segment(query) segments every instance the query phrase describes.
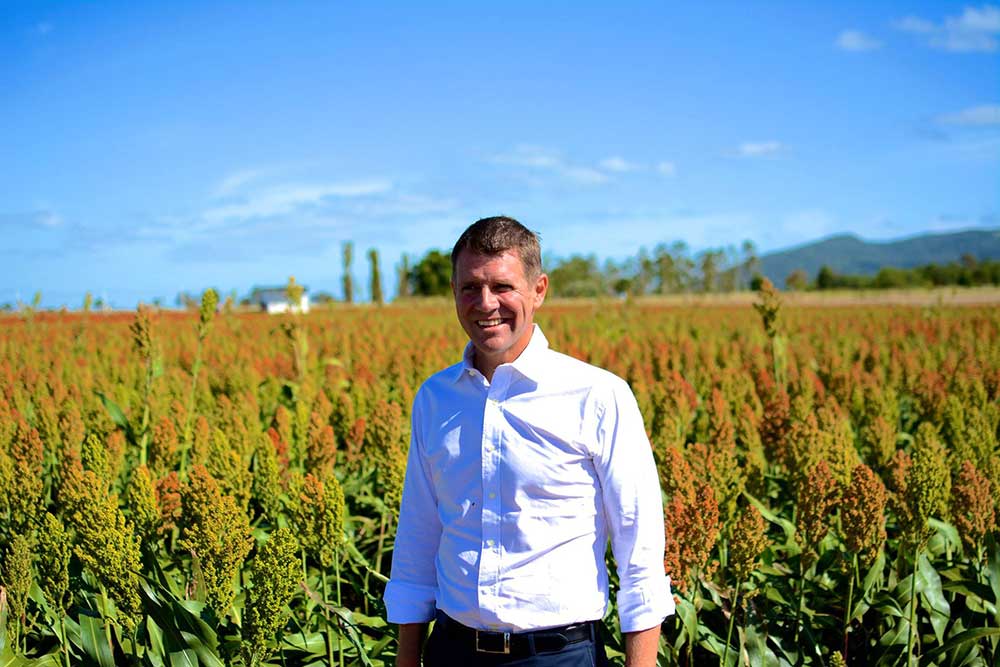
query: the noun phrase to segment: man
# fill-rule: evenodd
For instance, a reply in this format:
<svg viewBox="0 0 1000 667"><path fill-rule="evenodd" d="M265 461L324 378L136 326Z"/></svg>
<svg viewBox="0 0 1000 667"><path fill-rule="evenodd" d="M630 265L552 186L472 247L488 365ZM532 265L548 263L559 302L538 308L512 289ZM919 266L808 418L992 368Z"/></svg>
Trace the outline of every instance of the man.
<svg viewBox="0 0 1000 667"><path fill-rule="evenodd" d="M608 372L552 351L532 317L545 298L549 279L542 271L537 236L512 218L496 217L478 220L461 235L452 252L452 284L457 316L469 338L463 361L430 377L414 399L411 442L390 581L385 594L389 621L400 624L398 667L418 667L429 620L437 620L423 653L425 667L461 667L515 663L519 666L576 667L608 664L595 624L603 617L608 599L608 577L604 557L609 536L618 566L620 589L617 599L629 667L652 667L656 661L660 622L673 611L673 600L663 568L663 517L658 478L639 410L627 383Z"/></svg>

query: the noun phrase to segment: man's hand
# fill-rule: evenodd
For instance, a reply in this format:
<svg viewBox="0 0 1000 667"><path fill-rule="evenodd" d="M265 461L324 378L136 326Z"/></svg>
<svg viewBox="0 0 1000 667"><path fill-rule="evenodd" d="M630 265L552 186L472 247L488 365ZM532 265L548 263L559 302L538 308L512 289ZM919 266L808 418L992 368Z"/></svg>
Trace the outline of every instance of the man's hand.
<svg viewBox="0 0 1000 667"><path fill-rule="evenodd" d="M626 660L626 667L656 667L659 644L660 627L656 626L646 630L634 632L624 633Z"/></svg>
<svg viewBox="0 0 1000 667"><path fill-rule="evenodd" d="M396 663L396 667L420 667L422 647L428 627L428 623L414 623L410 624L399 624L399 644Z"/></svg>

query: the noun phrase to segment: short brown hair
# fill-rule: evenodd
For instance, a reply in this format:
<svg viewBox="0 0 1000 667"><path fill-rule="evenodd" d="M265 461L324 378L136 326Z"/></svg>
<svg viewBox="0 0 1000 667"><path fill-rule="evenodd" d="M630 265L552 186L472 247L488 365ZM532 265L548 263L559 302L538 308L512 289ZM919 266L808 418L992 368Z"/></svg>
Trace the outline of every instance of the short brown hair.
<svg viewBox="0 0 1000 667"><path fill-rule="evenodd" d="M524 269L525 277L534 278L541 274L541 253L538 235L513 218L505 216L494 216L480 219L468 227L459 238L451 253L452 271L456 267L459 254L466 249L478 254L496 256L508 251L516 250Z"/></svg>

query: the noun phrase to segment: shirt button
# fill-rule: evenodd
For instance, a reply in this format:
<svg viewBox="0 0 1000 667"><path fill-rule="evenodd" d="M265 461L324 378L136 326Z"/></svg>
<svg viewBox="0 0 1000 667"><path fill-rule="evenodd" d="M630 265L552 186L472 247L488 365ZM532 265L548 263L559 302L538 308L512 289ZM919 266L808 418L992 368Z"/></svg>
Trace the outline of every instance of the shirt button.
<svg viewBox="0 0 1000 667"><path fill-rule="evenodd" d="M496 497L496 493L492 492L490 492L488 497L491 499L495 499Z"/></svg>
<svg viewBox="0 0 1000 667"><path fill-rule="evenodd" d="M486 542L487 546L492 547L494 546L494 540L490 539L489 538Z"/></svg>

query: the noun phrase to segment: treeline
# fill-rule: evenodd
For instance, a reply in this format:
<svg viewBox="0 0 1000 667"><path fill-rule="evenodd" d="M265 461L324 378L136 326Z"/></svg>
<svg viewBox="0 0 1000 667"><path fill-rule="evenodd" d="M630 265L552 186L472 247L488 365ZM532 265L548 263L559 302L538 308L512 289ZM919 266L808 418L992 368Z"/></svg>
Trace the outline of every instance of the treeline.
<svg viewBox="0 0 1000 667"><path fill-rule="evenodd" d="M619 261L611 259L600 262L595 254L571 256L567 258L543 257L544 269L550 278L550 294L560 297L635 296L656 294L731 292L749 288L759 270L760 262L755 245L747 239L738 250L732 246L707 250L693 254L685 243L659 244L651 251L641 248L635 256ZM432 250L414 264L405 281L410 296L446 296L450 294L451 255L439 250Z"/></svg>
<svg viewBox="0 0 1000 667"><path fill-rule="evenodd" d="M836 289L881 289L950 286L1000 286L1000 260L980 260L967 253L961 261L942 264L931 263L908 269L893 267L883 267L874 276L838 274L828 266L821 267L813 282L801 271L792 272L786 280L786 288L794 290L813 289L821 290Z"/></svg>

